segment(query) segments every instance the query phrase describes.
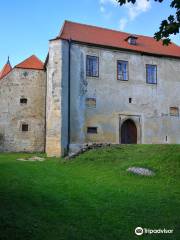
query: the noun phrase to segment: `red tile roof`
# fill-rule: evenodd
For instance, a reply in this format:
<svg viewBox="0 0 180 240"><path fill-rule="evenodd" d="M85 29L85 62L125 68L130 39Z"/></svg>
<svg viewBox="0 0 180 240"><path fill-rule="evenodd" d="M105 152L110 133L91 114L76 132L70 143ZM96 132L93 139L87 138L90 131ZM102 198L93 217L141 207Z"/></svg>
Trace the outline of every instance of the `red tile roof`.
<svg viewBox="0 0 180 240"><path fill-rule="evenodd" d="M44 69L44 65L42 61L41 61L34 55L32 55L32 56L28 58L19 64L14 67L16 68L29 69L42 70Z"/></svg>
<svg viewBox="0 0 180 240"><path fill-rule="evenodd" d="M8 59L8 61L4 66L2 70L1 72L0 70L0 80L8 74L12 69L11 65L9 61Z"/></svg>
<svg viewBox="0 0 180 240"><path fill-rule="evenodd" d="M131 34L123 32L93 26L66 21L65 21L64 25L59 35L56 39L72 40L83 43L92 44L114 48L122 49L132 51L149 54L174 57L180 58L180 47L173 43L168 46L163 46L161 41L157 42L153 37L144 36L140 35L132 35L138 38L137 41L137 45L130 45L126 40Z"/></svg>

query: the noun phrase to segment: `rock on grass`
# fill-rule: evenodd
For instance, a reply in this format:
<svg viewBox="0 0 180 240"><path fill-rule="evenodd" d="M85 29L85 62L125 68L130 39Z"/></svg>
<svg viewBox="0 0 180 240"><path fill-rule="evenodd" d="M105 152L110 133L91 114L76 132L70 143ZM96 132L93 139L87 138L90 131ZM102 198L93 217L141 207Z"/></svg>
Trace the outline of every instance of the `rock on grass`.
<svg viewBox="0 0 180 240"><path fill-rule="evenodd" d="M152 176L156 174L151 170L146 168L136 167L131 167L126 170L129 172L131 172L138 175L148 176Z"/></svg>

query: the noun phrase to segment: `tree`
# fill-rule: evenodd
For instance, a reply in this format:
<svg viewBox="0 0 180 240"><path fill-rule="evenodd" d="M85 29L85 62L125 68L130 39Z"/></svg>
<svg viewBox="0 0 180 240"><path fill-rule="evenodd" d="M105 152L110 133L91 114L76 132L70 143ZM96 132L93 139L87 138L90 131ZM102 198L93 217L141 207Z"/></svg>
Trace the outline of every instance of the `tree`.
<svg viewBox="0 0 180 240"><path fill-rule="evenodd" d="M170 42L171 44L170 36L174 34L175 35L179 33L180 27L180 0L172 0L170 7L175 9L176 11L175 15L171 15L166 19L161 22L159 29L159 31L154 34L154 37L157 41L162 40L164 45L169 45ZM120 5L121 6L127 3L128 2L134 4L136 3L136 0L116 0ZM162 2L165 0L155 0L154 1ZM146 0L148 1L150 0Z"/></svg>

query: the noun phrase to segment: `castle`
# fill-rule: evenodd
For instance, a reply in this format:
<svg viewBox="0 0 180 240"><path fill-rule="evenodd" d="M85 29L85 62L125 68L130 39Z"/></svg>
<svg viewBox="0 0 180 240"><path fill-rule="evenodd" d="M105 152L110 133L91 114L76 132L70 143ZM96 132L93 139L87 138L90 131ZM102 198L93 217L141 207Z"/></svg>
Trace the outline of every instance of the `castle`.
<svg viewBox="0 0 180 240"><path fill-rule="evenodd" d="M49 52L44 64L34 55L12 68L9 59L0 73L0 151L21 152L45 152L50 156L62 156L68 153L77 151L86 143L98 143L133 144L140 143L151 144L180 143L180 120L179 116L180 98L180 47L172 43L168 46L163 46L162 42L158 42L151 37L130 34L93 26L65 21L60 33L56 38L49 41Z"/></svg>

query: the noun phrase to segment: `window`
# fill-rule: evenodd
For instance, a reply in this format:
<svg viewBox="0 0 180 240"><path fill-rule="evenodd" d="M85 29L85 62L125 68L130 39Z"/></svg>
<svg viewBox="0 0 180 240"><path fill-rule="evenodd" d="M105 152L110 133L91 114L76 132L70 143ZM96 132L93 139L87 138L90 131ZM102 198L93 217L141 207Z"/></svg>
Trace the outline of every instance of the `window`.
<svg viewBox="0 0 180 240"><path fill-rule="evenodd" d="M118 60L117 63L117 79L120 80L127 81L128 79L128 62L126 61L122 61Z"/></svg>
<svg viewBox="0 0 180 240"><path fill-rule="evenodd" d="M132 98L129 98L129 103L132 103Z"/></svg>
<svg viewBox="0 0 180 240"><path fill-rule="evenodd" d="M136 45L136 43L137 37L131 36L130 38L129 36L128 43L131 45Z"/></svg>
<svg viewBox="0 0 180 240"><path fill-rule="evenodd" d="M27 132L28 130L28 124L22 124L22 132Z"/></svg>
<svg viewBox="0 0 180 240"><path fill-rule="evenodd" d="M88 127L87 129L87 133L96 134L97 134L97 127Z"/></svg>
<svg viewBox="0 0 180 240"><path fill-rule="evenodd" d="M151 65L147 64L146 67L146 82L150 84L157 84L157 66L155 65Z"/></svg>
<svg viewBox="0 0 180 240"><path fill-rule="evenodd" d="M24 73L23 71L23 76L26 77L28 76L28 72L26 70Z"/></svg>
<svg viewBox="0 0 180 240"><path fill-rule="evenodd" d="M98 77L99 75L99 58L95 56L87 56L86 63L86 75L90 77Z"/></svg>
<svg viewBox="0 0 180 240"><path fill-rule="evenodd" d="M179 116L179 108L177 107L170 107L170 116Z"/></svg>
<svg viewBox="0 0 180 240"><path fill-rule="evenodd" d="M20 101L21 104L27 104L27 98L21 98Z"/></svg>
<svg viewBox="0 0 180 240"><path fill-rule="evenodd" d="M96 108L96 98L86 98L86 106L90 108Z"/></svg>

